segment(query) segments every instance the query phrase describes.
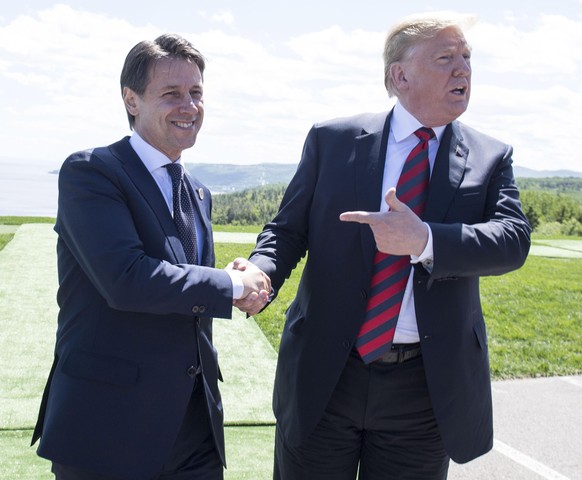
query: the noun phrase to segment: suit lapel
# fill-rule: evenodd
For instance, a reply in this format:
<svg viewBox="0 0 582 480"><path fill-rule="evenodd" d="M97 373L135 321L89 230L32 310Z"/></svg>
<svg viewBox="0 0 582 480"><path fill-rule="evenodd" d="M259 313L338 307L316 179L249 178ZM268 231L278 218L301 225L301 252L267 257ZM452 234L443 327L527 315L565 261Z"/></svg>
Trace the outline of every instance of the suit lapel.
<svg viewBox="0 0 582 480"><path fill-rule="evenodd" d="M112 154L120 161L131 180L153 210L160 223L161 227L165 234L178 263L187 263L186 257L174 222L171 214L157 184L139 157L129 143L129 136L110 146L109 148Z"/></svg>
<svg viewBox="0 0 582 480"><path fill-rule="evenodd" d="M447 126L443 135L435 161L431 177L426 208L423 218L426 221L440 222L444 219L454 195L463 177L469 152L468 148L463 142L463 138L460 132L458 122L454 122Z"/></svg>
<svg viewBox="0 0 582 480"><path fill-rule="evenodd" d="M381 192L386 154L391 113L374 118L375 123L363 128L361 134L355 138L355 186L357 198L356 200L357 210L366 211L378 211L380 207ZM362 246L366 268L370 267L370 273L375 250L375 243L372 230L368 227L360 229Z"/></svg>

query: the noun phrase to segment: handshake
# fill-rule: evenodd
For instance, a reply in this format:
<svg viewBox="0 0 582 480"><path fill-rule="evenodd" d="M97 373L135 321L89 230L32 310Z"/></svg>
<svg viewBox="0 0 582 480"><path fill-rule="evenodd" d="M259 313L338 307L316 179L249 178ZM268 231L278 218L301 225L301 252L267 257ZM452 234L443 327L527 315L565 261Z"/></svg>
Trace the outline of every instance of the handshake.
<svg viewBox="0 0 582 480"><path fill-rule="evenodd" d="M242 258L236 258L233 262L229 263L225 270L239 271L239 277L242 282L244 288L242 296L238 299L233 300L233 305L243 312L249 315L254 315L260 312L266 305L269 299L271 292L271 282L269 277L256 266L247 260Z"/></svg>

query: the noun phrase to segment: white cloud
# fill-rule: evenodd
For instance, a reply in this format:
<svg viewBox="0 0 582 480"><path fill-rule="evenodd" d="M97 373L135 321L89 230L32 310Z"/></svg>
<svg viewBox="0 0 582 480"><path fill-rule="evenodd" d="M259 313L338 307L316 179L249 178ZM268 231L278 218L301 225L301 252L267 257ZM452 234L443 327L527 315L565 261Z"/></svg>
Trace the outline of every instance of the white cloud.
<svg viewBox="0 0 582 480"><path fill-rule="evenodd" d="M27 157L38 156L38 145L43 145L43 155L61 159L72 150L90 147L95 140L100 143L109 142L127 131L123 108L120 101L119 74L128 49L143 38L151 38L160 33L153 27L137 28L125 21L97 14L81 12L64 5L58 5L32 16L21 15L0 29L0 50L5 60L0 66L0 88L3 100L0 112L11 120L9 128L0 130L0 140L5 146L2 156Z"/></svg>
<svg viewBox="0 0 582 480"><path fill-rule="evenodd" d="M286 39L283 44L262 44L248 36L201 28L197 31L181 32L209 58L205 78L206 115L204 127L195 147L184 154L185 160L227 163L297 162L308 127L316 121L363 112L387 110L391 103L383 87L382 50L385 32L343 29L335 26ZM118 79L125 55L138 40L155 38L163 31L153 24L139 27L118 18L79 11L61 4L33 15L21 15L0 28L0 96L0 116L10 119L0 131L3 156L38 157L40 144L45 157L62 159L73 150L109 143L128 133L127 121L120 97ZM498 24L478 23L467 34L474 47L474 70L473 96L469 110L462 118L470 124L515 146L515 163L534 168L581 168L564 145L574 133L582 103L580 75L582 22L555 15L538 15L527 29L519 26L518 19L505 19ZM234 16L225 10L220 18L223 24L234 25ZM199 12L201 16L211 21L213 13Z"/></svg>
<svg viewBox="0 0 582 480"><path fill-rule="evenodd" d="M223 10L221 11L216 13L211 16L211 19L213 22L220 23L231 26L235 24L235 20L234 16L232 12L228 10Z"/></svg>
<svg viewBox="0 0 582 480"><path fill-rule="evenodd" d="M515 73L533 75L571 75L579 73L582 60L582 49L577 47L582 44L582 21L558 15L547 15L541 14L536 19L534 27L527 30L518 28L513 20L503 24L479 23L468 32L468 36L476 48L476 53L485 60L483 67L499 74Z"/></svg>
<svg viewBox="0 0 582 480"><path fill-rule="evenodd" d="M542 170L567 168L580 171L580 158L574 156L572 142L582 103L582 95L562 86L558 86L540 90L524 90L507 88L502 86L483 85L476 89L471 100L471 106L463 118L467 123L514 146L514 160L517 165Z"/></svg>
<svg viewBox="0 0 582 480"><path fill-rule="evenodd" d="M211 12L207 10L199 10L198 14L202 18L211 22L212 23L225 25L231 27L235 25L235 17L232 11L228 9L222 9L222 10Z"/></svg>
<svg viewBox="0 0 582 480"><path fill-rule="evenodd" d="M517 28L517 17L508 16L504 24L479 23L467 35L474 47L473 64L473 92L469 109L463 118L474 126L513 145L515 149L514 156L516 164L537 169L562 169L581 170L580 156L573 153L571 140L576 131L582 105L582 84L580 80L582 53L576 46L582 43L582 21L569 19L563 16L539 14L531 20L527 28Z"/></svg>
<svg viewBox="0 0 582 480"><path fill-rule="evenodd" d="M195 42L210 60L205 76L206 115L204 131L195 150L185 153L185 157L224 162L235 160L242 163L273 162L298 162L305 134L312 124L330 117L349 115L365 110L379 111L388 109L388 100L382 84L381 34L358 31L347 33L336 27L292 39L288 43L290 51L284 55L275 53L256 42L217 31L207 32L195 37ZM379 40L372 49L373 39Z"/></svg>

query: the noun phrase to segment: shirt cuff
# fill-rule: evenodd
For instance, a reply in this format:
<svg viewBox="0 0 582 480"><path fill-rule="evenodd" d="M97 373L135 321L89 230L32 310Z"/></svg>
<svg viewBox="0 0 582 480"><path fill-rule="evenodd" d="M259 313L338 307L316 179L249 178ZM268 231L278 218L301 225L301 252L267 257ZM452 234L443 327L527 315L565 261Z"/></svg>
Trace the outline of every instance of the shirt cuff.
<svg viewBox="0 0 582 480"><path fill-rule="evenodd" d="M427 229L428 233L428 238L427 243L424 250L419 256L411 255L411 263L414 264L418 263L422 263L425 269L430 273L432 273L434 252L433 251L433 242L432 231L427 223L423 222Z"/></svg>
<svg viewBox="0 0 582 480"><path fill-rule="evenodd" d="M241 299L244 292L244 286L242 280L240 276L240 272L236 270L226 270L230 277L232 284L233 296L233 300Z"/></svg>

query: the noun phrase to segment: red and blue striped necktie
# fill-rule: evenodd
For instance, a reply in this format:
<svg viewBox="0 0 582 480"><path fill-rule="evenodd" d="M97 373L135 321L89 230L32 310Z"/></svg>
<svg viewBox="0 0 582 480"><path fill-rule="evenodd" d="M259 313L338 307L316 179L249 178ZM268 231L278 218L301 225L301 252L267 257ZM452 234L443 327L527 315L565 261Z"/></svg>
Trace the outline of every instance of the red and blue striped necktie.
<svg viewBox="0 0 582 480"><path fill-rule="evenodd" d="M390 255L377 251L375 257L368 304L365 319L360 329L356 343L356 347L364 362L369 364L390 350L392 343L405 289L409 278L411 267L409 256ZM398 199L404 203L418 216L422 217L426 201L430 176L430 170L428 154L428 142L434 135L434 130L423 127L414 132L420 141L409 154L405 162L397 185L396 192Z"/></svg>

